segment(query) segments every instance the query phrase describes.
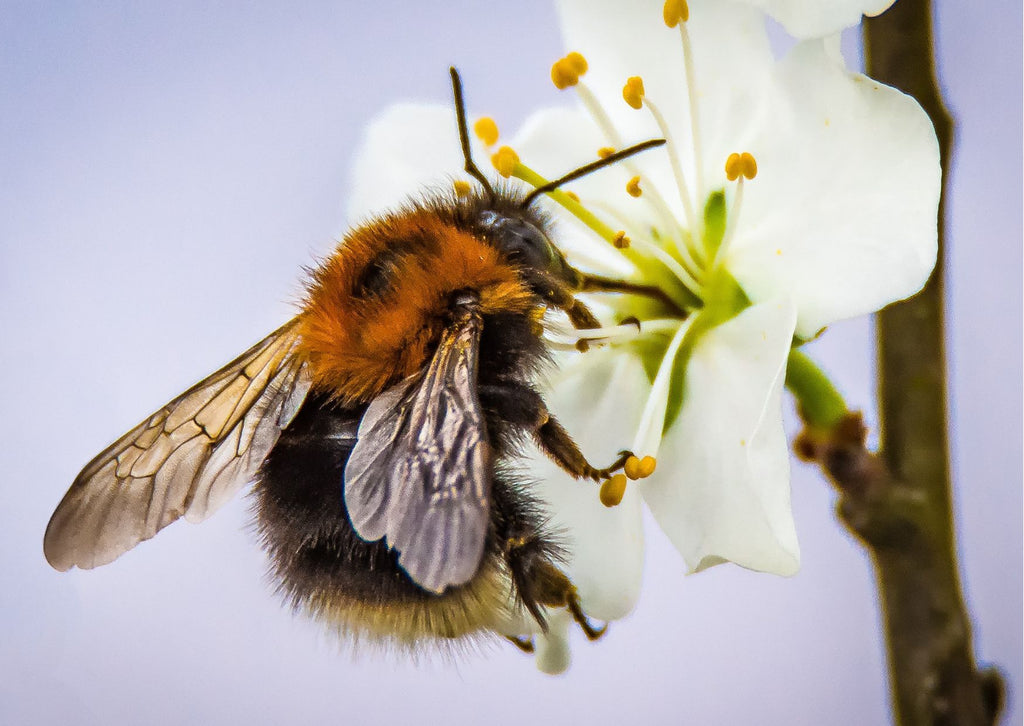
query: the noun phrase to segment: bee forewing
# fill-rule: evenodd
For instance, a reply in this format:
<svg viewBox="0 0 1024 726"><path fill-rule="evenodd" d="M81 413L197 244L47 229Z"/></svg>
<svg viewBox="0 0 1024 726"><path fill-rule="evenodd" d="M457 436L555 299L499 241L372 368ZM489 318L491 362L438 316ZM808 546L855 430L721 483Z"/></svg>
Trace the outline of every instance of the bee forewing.
<svg viewBox="0 0 1024 726"><path fill-rule="evenodd" d="M298 340L297 323L292 321L156 412L93 459L77 477L49 521L44 540L44 553L51 566L62 571L75 566L86 569L106 564L182 516L195 523L206 518L250 480L300 406L311 385L303 364L294 354Z"/></svg>
<svg viewBox="0 0 1024 726"><path fill-rule="evenodd" d="M424 589L440 593L448 587L467 583L476 573L483 554L490 513L491 457L483 415L477 392L477 355L482 320L474 312L446 330L428 367L420 377L402 382L377 397L369 406L359 426L358 440L347 462L345 473L345 503L355 531L370 542L386 537L389 546L399 551L399 563L411 578Z"/></svg>

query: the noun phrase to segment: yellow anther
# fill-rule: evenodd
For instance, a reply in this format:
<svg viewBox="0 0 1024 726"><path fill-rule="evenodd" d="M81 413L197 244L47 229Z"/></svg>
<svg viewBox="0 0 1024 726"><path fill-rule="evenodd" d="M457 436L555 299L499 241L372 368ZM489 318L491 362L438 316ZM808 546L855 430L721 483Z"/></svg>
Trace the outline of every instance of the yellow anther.
<svg viewBox="0 0 1024 726"><path fill-rule="evenodd" d="M579 203L580 199L578 195L574 192L570 190L564 190L565 195L567 196L575 202Z"/></svg>
<svg viewBox="0 0 1024 726"><path fill-rule="evenodd" d="M473 129L475 134L486 146L490 146L497 142L499 135L499 131L496 122L490 117L482 117L474 123Z"/></svg>
<svg viewBox="0 0 1024 726"><path fill-rule="evenodd" d="M640 176L633 176L626 185L626 190L629 195L633 197L640 197L642 194L642 190L640 186Z"/></svg>
<svg viewBox="0 0 1024 726"><path fill-rule="evenodd" d="M741 176L747 179L755 179L757 172L757 166L755 158L748 152L737 153L733 152L728 158L725 165L725 169L728 181L734 181Z"/></svg>
<svg viewBox="0 0 1024 726"><path fill-rule="evenodd" d="M599 494L601 503L607 507L614 507L621 503L626 489L627 479L626 475L620 473L613 476L602 483Z"/></svg>
<svg viewBox="0 0 1024 726"><path fill-rule="evenodd" d="M612 241L613 245L618 249L625 249L630 246L631 242L624 231L616 232Z"/></svg>
<svg viewBox="0 0 1024 726"><path fill-rule="evenodd" d="M582 54L574 51L567 54L564 59L569 66L573 69L578 76L584 75L588 69L588 62Z"/></svg>
<svg viewBox="0 0 1024 726"><path fill-rule="evenodd" d="M642 78L638 76L634 76L629 78L623 88L622 94L624 99L628 105L635 109L641 109L643 105L643 100L645 92Z"/></svg>
<svg viewBox="0 0 1024 726"><path fill-rule="evenodd" d="M519 161L518 155L510 146L501 146L498 150L491 158L492 163L500 175L506 178L510 177Z"/></svg>
<svg viewBox="0 0 1024 726"><path fill-rule="evenodd" d="M458 197L463 198L469 196L472 188L469 182L462 180L455 180L453 183L455 193Z"/></svg>
<svg viewBox="0 0 1024 726"><path fill-rule="evenodd" d="M637 480L645 478L651 475L654 471L656 467L656 460L650 456L645 456L641 459L631 455L626 461L624 465L624 472L626 477L633 480Z"/></svg>
<svg viewBox="0 0 1024 726"><path fill-rule="evenodd" d="M597 156L602 159L604 159L615 153L615 147L602 147L597 150Z"/></svg>
<svg viewBox="0 0 1024 726"><path fill-rule="evenodd" d="M586 73L588 66L586 59L579 53L573 52L553 63L551 71L551 79L555 86L560 90L576 85L582 75Z"/></svg>
<svg viewBox="0 0 1024 726"><path fill-rule="evenodd" d="M669 27L675 27L681 22L686 22L689 17L689 10L687 0L666 0L663 7L663 17L665 24Z"/></svg>
<svg viewBox="0 0 1024 726"><path fill-rule="evenodd" d="M585 339L578 339L575 344L575 348L578 352L585 353L590 350L590 346L589 342Z"/></svg>

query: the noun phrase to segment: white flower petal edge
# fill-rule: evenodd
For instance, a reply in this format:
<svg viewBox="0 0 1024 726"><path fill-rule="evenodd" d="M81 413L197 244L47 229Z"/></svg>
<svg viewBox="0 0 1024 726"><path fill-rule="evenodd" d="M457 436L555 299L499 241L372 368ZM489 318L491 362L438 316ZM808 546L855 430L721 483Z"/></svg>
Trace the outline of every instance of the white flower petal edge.
<svg viewBox="0 0 1024 726"><path fill-rule="evenodd" d="M538 481L537 491L549 505L550 529L566 546L565 572L577 587L584 612L593 619L605 621L622 618L632 610L639 596L642 580L644 550L641 500L636 487L628 486L622 502L614 508L603 507L599 498L599 485L593 482L575 480L540 454L532 457L531 475ZM604 459L627 447L639 420L640 406L649 388L641 363L635 358L609 348L576 355L576 360L558 371L556 380L545 388L549 410L556 419L572 423L568 430L584 454L597 466L609 464Z"/></svg>
<svg viewBox="0 0 1024 726"><path fill-rule="evenodd" d="M539 634L534 637L535 661L538 670L549 675L557 675L567 671L571 663L571 651L569 639L569 631L573 624L571 616L565 609L556 611L549 611L548 630L547 634Z"/></svg>
<svg viewBox="0 0 1024 726"><path fill-rule="evenodd" d="M795 308L789 299L778 299L749 307L737 316L701 336L686 367L683 410L663 439L656 474L638 485L654 517L682 555L691 573L728 560L749 569L791 576L799 567L799 549L790 506L789 455L782 423L781 400L786 364L796 319Z"/></svg>
<svg viewBox="0 0 1024 726"><path fill-rule="evenodd" d="M742 0L763 10L783 25L790 34L798 38L812 38L823 37L860 23L862 15L873 16L880 14L893 4L894 0Z"/></svg>
<svg viewBox="0 0 1024 726"><path fill-rule="evenodd" d="M780 294L792 295L799 311L798 334L809 338L831 322L871 312L920 290L934 266L937 250L937 204L941 182L938 145L930 120L917 102L899 91L844 69L828 56L822 41L807 41L796 46L777 68L772 124L766 127L755 145L759 176L747 188L744 207L726 265L752 299L767 299Z"/></svg>
<svg viewBox="0 0 1024 726"><path fill-rule="evenodd" d="M390 211L422 191L450 189L454 178L464 178L456 119L452 107L438 104L413 104L405 103L387 107L369 123L355 156L352 193L347 206L349 222L357 223L370 215ZM473 141L473 156L482 164L487 157L484 147Z"/></svg>

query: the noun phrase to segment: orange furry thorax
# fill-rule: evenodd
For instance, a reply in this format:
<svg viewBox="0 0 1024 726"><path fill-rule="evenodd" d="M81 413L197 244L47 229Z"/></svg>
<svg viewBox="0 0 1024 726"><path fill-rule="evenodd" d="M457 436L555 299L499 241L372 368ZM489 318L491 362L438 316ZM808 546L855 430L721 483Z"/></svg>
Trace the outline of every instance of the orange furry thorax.
<svg viewBox="0 0 1024 726"><path fill-rule="evenodd" d="M445 326L451 297L455 291L471 289L479 294L482 314L504 312L527 313L538 304L529 288L522 282L515 267L503 260L497 249L425 208L384 217L352 230L329 258L313 272L302 314L300 353L307 359L314 385L332 392L337 399L347 404L365 403L396 382L423 369Z"/></svg>

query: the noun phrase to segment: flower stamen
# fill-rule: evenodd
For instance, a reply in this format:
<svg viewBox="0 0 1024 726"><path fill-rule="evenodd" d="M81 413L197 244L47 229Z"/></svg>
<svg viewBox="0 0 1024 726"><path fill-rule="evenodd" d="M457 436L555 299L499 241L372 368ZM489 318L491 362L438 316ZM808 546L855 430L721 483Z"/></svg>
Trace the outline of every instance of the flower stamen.
<svg viewBox="0 0 1024 726"><path fill-rule="evenodd" d="M757 172L757 168L756 159L748 152L737 153L733 152L728 158L725 164L725 169L728 181L734 181L741 176L748 179L755 179Z"/></svg>
<svg viewBox="0 0 1024 726"><path fill-rule="evenodd" d="M680 23L678 25L683 50L688 101L691 125L691 138L693 146L695 178L695 189L698 201L704 199L704 192L701 138L699 131L699 123L697 105L697 90L695 78L692 46L685 21ZM684 5L686 0L680 0ZM688 8L685 14L688 18Z"/></svg>
<svg viewBox="0 0 1024 726"><path fill-rule="evenodd" d="M498 150L491 158L492 163L500 175L505 178L509 178L513 173L520 162L518 154L510 146L502 146Z"/></svg>
<svg viewBox="0 0 1024 726"><path fill-rule="evenodd" d="M647 240L642 236L630 241L631 247L643 254L654 258L664 266L698 299L703 299L700 293L701 287L697 280L701 273L702 268L697 264L690 253L690 245L684 244L677 247L681 261L675 258L660 245ZM599 208L620 222L626 223L625 218L616 210L604 204L598 204Z"/></svg>
<svg viewBox="0 0 1024 726"><path fill-rule="evenodd" d="M609 508L614 507L621 503L626 489L627 481L627 476L619 472L603 482L599 491L599 497L601 502L604 506Z"/></svg>
<svg viewBox="0 0 1024 726"><path fill-rule="evenodd" d="M455 180L453 183L453 188L457 197L462 198L468 197L472 189L471 184L464 180Z"/></svg>
<svg viewBox="0 0 1024 726"><path fill-rule="evenodd" d="M474 123L473 128L474 134L488 147L493 146L497 141L499 137L499 130L495 121L490 117L482 117Z"/></svg>
<svg viewBox="0 0 1024 726"><path fill-rule="evenodd" d="M579 52L572 52L554 63L551 70L551 79L556 88L560 90L577 85L581 76L585 74L588 68L587 60Z"/></svg>
<svg viewBox="0 0 1024 726"><path fill-rule="evenodd" d="M756 159L748 152L737 153L733 152L727 159L725 169L728 181L737 181L736 190L731 207L726 216L727 222L724 236L715 254L713 262L724 259L727 253L737 227L743 198L744 179L755 179L757 172Z"/></svg>
<svg viewBox="0 0 1024 726"><path fill-rule="evenodd" d="M641 109L643 104L643 100L645 93L642 78L638 76L634 76L629 78L623 88L622 94L624 99L629 106L637 110Z"/></svg>
<svg viewBox="0 0 1024 726"><path fill-rule="evenodd" d="M675 27L680 24L688 21L689 15L688 3L684 0L666 0L663 7L663 17L664 21L669 28Z"/></svg>
<svg viewBox="0 0 1024 726"><path fill-rule="evenodd" d="M692 202L679 157L677 153L677 147L668 125L663 115L656 105L648 98L644 97L643 102L654 118L661 134L666 140L667 151L679 193L679 197L684 209L686 225L695 232L699 229L695 223L699 220L695 215Z"/></svg>
<svg viewBox="0 0 1024 726"><path fill-rule="evenodd" d="M629 195L635 198L642 196L642 190L640 186L640 176L638 175L630 179L626 186L626 190Z"/></svg>
<svg viewBox="0 0 1024 726"><path fill-rule="evenodd" d="M645 456L641 459L631 455L624 464L624 472L627 478L633 480L637 480L649 477L655 471L656 465L656 459L651 456Z"/></svg>

